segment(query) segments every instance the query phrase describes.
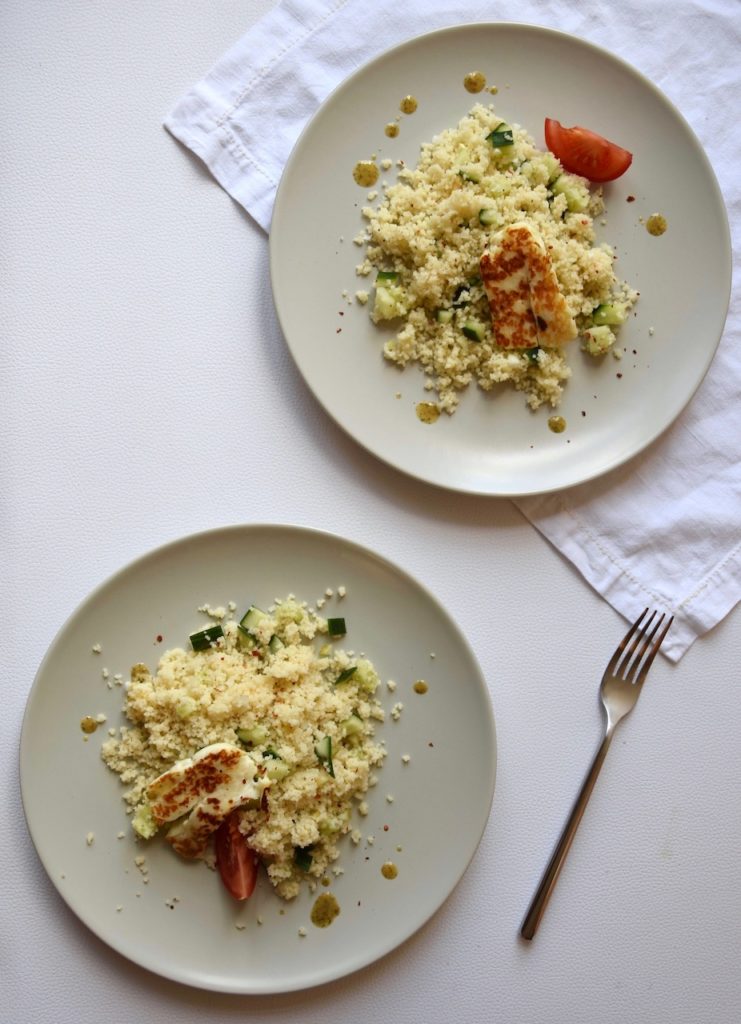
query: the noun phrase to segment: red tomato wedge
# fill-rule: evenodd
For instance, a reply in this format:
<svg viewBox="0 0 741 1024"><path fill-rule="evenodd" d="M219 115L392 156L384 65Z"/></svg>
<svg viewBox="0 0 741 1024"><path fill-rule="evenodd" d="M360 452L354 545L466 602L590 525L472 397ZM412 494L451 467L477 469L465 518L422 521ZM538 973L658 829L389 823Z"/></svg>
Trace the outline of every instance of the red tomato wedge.
<svg viewBox="0 0 741 1024"><path fill-rule="evenodd" d="M232 896L238 900L247 900L255 889L259 863L257 855L248 846L244 836L239 832L237 809L228 815L216 831L214 839L216 862L223 883Z"/></svg>
<svg viewBox="0 0 741 1024"><path fill-rule="evenodd" d="M577 126L566 128L557 121L550 118L545 118L545 139L548 149L558 158L565 170L584 177L593 182L604 182L614 180L623 174L631 164L633 158L631 153L590 130Z"/></svg>

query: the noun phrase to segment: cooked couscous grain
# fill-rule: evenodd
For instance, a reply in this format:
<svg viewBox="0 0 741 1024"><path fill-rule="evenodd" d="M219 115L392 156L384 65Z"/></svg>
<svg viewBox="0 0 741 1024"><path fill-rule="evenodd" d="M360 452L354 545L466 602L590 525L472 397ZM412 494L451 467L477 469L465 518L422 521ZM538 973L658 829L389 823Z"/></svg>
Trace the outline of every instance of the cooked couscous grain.
<svg viewBox="0 0 741 1024"><path fill-rule="evenodd" d="M377 286L372 318L377 323L401 319L402 325L384 345L384 356L400 368L416 363L424 370L442 411L454 413L462 390L474 381L487 391L506 381L524 393L529 407L559 404L563 384L571 375L564 346L531 349L501 348L495 341L488 302L479 271L480 258L502 227L525 221L544 243L569 313L581 333L592 325L595 310L602 305L619 306L623 317L638 295L614 276L614 254L608 245L596 245L593 218L603 212L601 189L590 192L584 179L565 174L553 154L537 150L531 137L518 125L512 126L514 144L498 147L487 138L503 121L491 107L478 103L460 123L423 146L417 168L401 168L396 184L389 186L379 207L364 207L368 237L366 258L355 271L362 277L378 271L385 286L381 303ZM599 331L604 348L591 347L592 354L599 355L614 341L614 321Z"/></svg>
<svg viewBox="0 0 741 1024"><path fill-rule="evenodd" d="M351 812L371 784L371 769L382 762L386 751L373 741L375 726L385 715L375 693L379 681L372 663L326 643L327 622L293 599L276 600L273 613L264 613L247 636L231 618L222 622L224 636L205 650L170 649L161 658L154 675L143 665L133 666L124 709L130 724L103 744L102 757L127 787L123 798L134 813L133 824L141 836L150 836L162 822L153 813L151 783L179 763L191 763L197 752L212 745L249 754L266 799L238 805L239 829L262 862L277 893L286 900L296 896L305 877L319 877L339 855L338 840L352 829ZM137 858L137 866L145 873L144 859Z"/></svg>

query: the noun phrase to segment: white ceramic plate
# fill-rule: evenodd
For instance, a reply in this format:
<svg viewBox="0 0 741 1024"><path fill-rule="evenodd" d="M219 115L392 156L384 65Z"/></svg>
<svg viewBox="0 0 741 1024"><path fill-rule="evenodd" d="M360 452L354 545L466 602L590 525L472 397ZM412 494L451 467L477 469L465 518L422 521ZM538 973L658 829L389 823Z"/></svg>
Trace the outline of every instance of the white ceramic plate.
<svg viewBox="0 0 741 1024"><path fill-rule="evenodd" d="M438 31L393 49L359 70L328 98L299 140L286 167L278 193L271 230L271 270L276 308L289 348L307 384L332 418L363 446L398 469L429 482L465 492L498 495L521 495L563 488L597 476L637 454L671 424L697 388L712 359L725 322L731 279L730 238L726 214L714 174L695 136L675 108L647 79L615 57L585 42L539 27L507 24L479 24ZM488 395L470 385L455 415L426 426L415 417L415 403L430 397L417 366L400 371L382 359L382 342L393 333L372 326L366 310L342 300L341 292L372 287L372 279L354 276L362 251L352 241L364 224L359 211L367 202L367 190L356 186L351 172L357 161L375 154L416 164L420 144L453 125L481 98L493 102L504 120L524 125L542 148L544 116L591 128L632 150L635 160L626 175L605 187L607 225L598 225L598 239L612 244L618 256L618 272L642 293L636 314L620 333L626 358L596 363L572 345L569 358L573 371L560 410L569 427L557 436L547 429L548 410L531 414L515 391ZM471 97L462 86L465 73L480 69L499 90L499 95ZM418 112L402 119L399 137L386 139L384 125L398 116L400 99L410 93L419 100ZM656 212L665 215L669 230L661 237L651 237L639 220Z"/></svg>
<svg viewBox="0 0 741 1024"><path fill-rule="evenodd" d="M70 907L91 930L122 955L159 974L198 987L228 992L267 993L305 988L340 977L381 957L411 935L437 910L465 871L486 825L493 793L496 761L495 731L486 684L465 639L437 601L409 576L374 553L330 534L286 526L257 525L228 528L189 537L151 553L117 574L89 597L59 632L40 668L29 699L21 739L21 779L23 802L32 838L49 877ZM388 720L377 732L390 752L369 797L370 814L357 820L365 839L357 847L345 838L340 864L346 872L331 883L342 912L329 928L319 930L309 922L313 896L307 891L289 905L279 899L262 876L250 901L238 905L206 866L180 860L163 841L136 844L122 802L123 785L98 757L109 727L122 724L123 689L105 685L102 668L127 679L131 665L142 660L152 668L166 648L187 644L188 634L206 620L196 609L203 604L265 605L291 592L311 603L339 584L347 587L346 598L329 600L323 611L339 607L348 624L346 648L368 653L383 680L395 679L397 691L380 693L387 710L400 700L405 706L399 721ZM80 719L103 712L108 721L85 743ZM386 881L379 869L388 859L398 866L398 878ZM145 853L149 882L145 884L133 858ZM411 686L419 677L428 681L429 691L420 697Z"/></svg>

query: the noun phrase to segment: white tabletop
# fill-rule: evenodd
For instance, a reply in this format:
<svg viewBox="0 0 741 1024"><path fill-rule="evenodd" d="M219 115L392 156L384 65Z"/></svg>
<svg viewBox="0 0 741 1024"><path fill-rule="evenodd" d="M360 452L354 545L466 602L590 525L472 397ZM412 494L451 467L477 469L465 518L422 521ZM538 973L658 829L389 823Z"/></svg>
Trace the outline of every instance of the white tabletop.
<svg viewBox="0 0 741 1024"><path fill-rule="evenodd" d="M741 1000L741 889L739 885L741 750L737 727L741 618L737 609L674 667L659 658L635 713L621 726L539 933L530 946L518 939L519 922L600 736L597 681L626 624L506 501L457 496L408 479L369 456L330 422L299 378L278 329L272 306L265 235L161 127L162 118L182 93L270 6L269 0L218 3L74 1L45 5L7 0L2 15L0 208L2 231L2 530L6 545L0 588L6 612L3 736L6 837L1 849L6 911L0 916L3 1018L11 1022L209 1022L252 1018L278 1022L419 1021L719 1022L736 1021ZM225 524L263 521L320 527L374 548L428 586L465 631L491 688L499 743L498 779L490 822L470 869L440 912L396 953L344 980L302 993L270 997L222 996L180 986L132 965L101 943L70 912L41 868L25 826L19 793L16 753L25 701L43 653L71 611L100 581L143 552L185 534Z"/></svg>

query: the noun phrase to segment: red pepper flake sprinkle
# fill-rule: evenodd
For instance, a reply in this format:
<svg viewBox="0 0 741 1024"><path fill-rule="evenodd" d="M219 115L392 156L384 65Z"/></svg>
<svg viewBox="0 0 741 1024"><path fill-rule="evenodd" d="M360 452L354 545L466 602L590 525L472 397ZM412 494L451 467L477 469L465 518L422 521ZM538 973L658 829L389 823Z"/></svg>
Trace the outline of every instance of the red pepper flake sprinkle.
<svg viewBox="0 0 741 1024"><path fill-rule="evenodd" d="M626 196L626 201L630 203L635 201L636 196L631 195Z"/></svg>
<svg viewBox="0 0 741 1024"><path fill-rule="evenodd" d="M386 823L383 827L384 832L385 831L389 831L389 827Z"/></svg>
<svg viewBox="0 0 741 1024"><path fill-rule="evenodd" d="M163 641L163 636L160 634L159 633L156 637L156 642L158 643L162 643Z"/></svg>
<svg viewBox="0 0 741 1024"><path fill-rule="evenodd" d="M622 379L623 375L622 373L617 373L616 375L617 379Z"/></svg>
<svg viewBox="0 0 741 1024"><path fill-rule="evenodd" d="M341 333L342 329L341 328L337 328L336 331L337 334Z"/></svg>

